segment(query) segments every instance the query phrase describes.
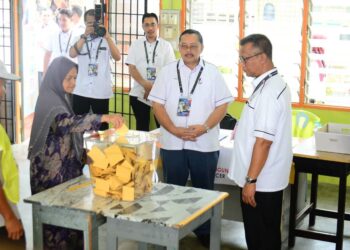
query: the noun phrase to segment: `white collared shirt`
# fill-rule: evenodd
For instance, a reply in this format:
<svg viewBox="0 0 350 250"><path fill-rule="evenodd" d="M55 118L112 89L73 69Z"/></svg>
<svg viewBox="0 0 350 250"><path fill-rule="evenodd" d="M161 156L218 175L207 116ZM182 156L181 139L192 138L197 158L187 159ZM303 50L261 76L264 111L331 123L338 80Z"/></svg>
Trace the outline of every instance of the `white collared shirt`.
<svg viewBox="0 0 350 250"><path fill-rule="evenodd" d="M234 141L233 158L228 177L233 180L242 188L245 184L245 180L250 166L254 145L257 137L272 141L268 157L262 170L257 179L256 190L263 192L272 192L282 190L288 185L292 156L291 114L291 97L289 88L282 78L277 74L266 80L248 100L242 112L235 135ZM259 83L268 75L277 69L273 69L256 78L253 82L255 89Z"/></svg>
<svg viewBox="0 0 350 250"><path fill-rule="evenodd" d="M71 46L73 46L74 42L74 38L76 34L72 29L67 32L63 32L59 29L58 29L51 33L47 40L47 41L44 45L44 49L51 52L52 53L51 55L49 64L56 58L60 56L63 56L71 60L76 63L77 63L77 59L69 56L69 51Z"/></svg>
<svg viewBox="0 0 350 250"><path fill-rule="evenodd" d="M158 44L155 52L154 65L152 62L154 48L157 42L149 43L145 37L140 38L140 39L133 41L131 47L129 48L128 55L126 62L127 65L134 65L144 79L147 79L147 67L155 67L157 76L161 68L170 62L175 61L175 56L173 48L169 42L161 38L157 38ZM129 95L143 98L145 90L139 83L134 80L132 89L131 89ZM148 55L149 63L147 63L144 45L145 40Z"/></svg>
<svg viewBox="0 0 350 250"><path fill-rule="evenodd" d="M182 59L180 59L179 68L183 90L183 96L188 97L191 91L200 70L203 66L203 71L192 96L192 100L189 117L177 116L177 111L180 95L181 97L177 75L177 61L170 63L162 68L149 95L149 100L159 103L164 105L166 111L175 126L180 127L187 127L191 125L204 124L211 113L219 106L233 101L233 97L230 92L222 76L216 67L212 63L205 62L201 59L198 65L192 70L185 65ZM190 141L185 141L173 135L161 126L160 130L161 136L160 141L162 149L173 150L179 150L186 149L204 152L211 152L219 150L219 124L206 133L199 137L194 142Z"/></svg>
<svg viewBox="0 0 350 250"><path fill-rule="evenodd" d="M89 36L87 43L89 47L91 59L89 58L88 51L87 47L85 43L80 52L80 55L78 55L78 74L76 84L73 94L85 97L99 99L108 99L112 97L112 85L110 65L110 58L111 56L109 47L107 42L105 38L98 37L92 40L91 41ZM89 64L97 64L98 70L97 76L89 76L88 72ZM98 57L96 61L97 51L98 49ZM74 40L79 40L79 37Z"/></svg>

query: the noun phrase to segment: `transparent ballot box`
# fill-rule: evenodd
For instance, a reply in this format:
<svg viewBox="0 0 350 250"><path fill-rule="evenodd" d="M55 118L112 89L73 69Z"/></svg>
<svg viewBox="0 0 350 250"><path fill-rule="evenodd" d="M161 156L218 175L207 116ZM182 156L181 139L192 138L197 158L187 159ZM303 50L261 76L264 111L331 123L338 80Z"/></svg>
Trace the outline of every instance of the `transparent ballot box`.
<svg viewBox="0 0 350 250"><path fill-rule="evenodd" d="M130 131L124 136L118 136L114 130L108 130L103 133L92 133L84 135L84 146L88 152L88 163L90 172L90 176L93 181L93 189L95 194L106 197L111 197L118 200L131 201L141 197L152 190L152 180L156 178L155 167L159 157L159 151L156 146L157 136L151 133L139 131Z"/></svg>

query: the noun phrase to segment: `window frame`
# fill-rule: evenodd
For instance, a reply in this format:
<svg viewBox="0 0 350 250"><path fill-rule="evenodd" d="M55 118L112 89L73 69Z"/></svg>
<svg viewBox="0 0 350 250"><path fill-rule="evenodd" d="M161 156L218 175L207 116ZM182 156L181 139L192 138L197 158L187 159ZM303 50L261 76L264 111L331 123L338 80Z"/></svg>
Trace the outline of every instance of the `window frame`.
<svg viewBox="0 0 350 250"><path fill-rule="evenodd" d="M301 45L300 71L299 92L300 93L298 102L293 102L292 106L296 108L308 108L324 110L346 111L350 111L350 107L343 106L339 106L323 104L313 104L305 102L305 86L307 69L308 51L308 32L310 4L310 0L303 0L303 4L302 25L301 30L302 34L301 36L302 40ZM246 0L239 0L239 39L243 39L245 35L244 31L245 23L245 19L241 17L245 17L245 4ZM243 72L242 65L238 63L238 85L236 101L241 102L246 102L247 98L243 98ZM182 10L182 17L186 18L186 10L184 7Z"/></svg>

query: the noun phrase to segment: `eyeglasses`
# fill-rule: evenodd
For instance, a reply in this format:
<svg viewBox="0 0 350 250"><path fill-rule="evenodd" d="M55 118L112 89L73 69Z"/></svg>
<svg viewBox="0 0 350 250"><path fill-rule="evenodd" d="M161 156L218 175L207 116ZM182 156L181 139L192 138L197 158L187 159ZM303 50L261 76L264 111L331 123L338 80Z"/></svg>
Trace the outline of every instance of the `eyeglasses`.
<svg viewBox="0 0 350 250"><path fill-rule="evenodd" d="M143 27L147 28L152 27L152 28L157 26L157 23L145 23L144 22Z"/></svg>
<svg viewBox="0 0 350 250"><path fill-rule="evenodd" d="M191 45L185 44L181 44L179 45L180 49L184 50L188 50L193 51L198 49L199 47L199 45L197 44L189 44Z"/></svg>
<svg viewBox="0 0 350 250"><path fill-rule="evenodd" d="M260 52L251 56L246 57L240 56L239 57L240 63L245 63L243 64L247 63L248 60L259 55L264 53L265 52Z"/></svg>

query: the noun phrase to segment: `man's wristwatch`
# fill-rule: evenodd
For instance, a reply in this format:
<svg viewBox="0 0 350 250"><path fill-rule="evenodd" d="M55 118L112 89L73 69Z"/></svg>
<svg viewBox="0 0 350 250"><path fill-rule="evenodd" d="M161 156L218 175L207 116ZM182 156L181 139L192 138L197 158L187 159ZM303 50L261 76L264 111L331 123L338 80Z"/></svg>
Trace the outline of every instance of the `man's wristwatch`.
<svg viewBox="0 0 350 250"><path fill-rule="evenodd" d="M83 34L79 37L82 39L86 40L87 38L88 37L84 34Z"/></svg>
<svg viewBox="0 0 350 250"><path fill-rule="evenodd" d="M205 123L203 125L206 131L206 133L208 133L210 129L208 125Z"/></svg>
<svg viewBox="0 0 350 250"><path fill-rule="evenodd" d="M245 181L246 179L246 184L252 184L257 182L257 179L253 179L248 176L246 176Z"/></svg>

